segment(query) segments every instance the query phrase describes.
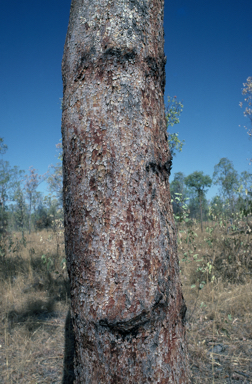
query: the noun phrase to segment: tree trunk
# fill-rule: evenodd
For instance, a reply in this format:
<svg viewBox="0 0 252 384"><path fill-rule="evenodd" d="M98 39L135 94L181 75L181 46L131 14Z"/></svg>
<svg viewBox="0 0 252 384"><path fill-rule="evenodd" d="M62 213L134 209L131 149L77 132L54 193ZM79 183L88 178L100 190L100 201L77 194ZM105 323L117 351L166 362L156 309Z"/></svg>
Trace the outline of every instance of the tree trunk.
<svg viewBox="0 0 252 384"><path fill-rule="evenodd" d="M101 1L72 0L69 24L65 45L62 66L64 92L62 124L63 146L65 233L66 251L71 293L71 310L75 339L75 383L81 384L86 383L188 383L187 349L185 339L185 316L186 308L181 291L175 229L168 182L171 164L167 140L164 103L165 71L163 20L164 1L136 0Z"/></svg>

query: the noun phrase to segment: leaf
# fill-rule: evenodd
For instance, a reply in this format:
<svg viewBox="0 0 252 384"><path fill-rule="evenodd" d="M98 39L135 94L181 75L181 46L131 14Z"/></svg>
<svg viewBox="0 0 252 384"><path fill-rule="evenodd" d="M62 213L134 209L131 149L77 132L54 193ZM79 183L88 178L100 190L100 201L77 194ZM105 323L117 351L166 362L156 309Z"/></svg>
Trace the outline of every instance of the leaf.
<svg viewBox="0 0 252 384"><path fill-rule="evenodd" d="M45 265L47 261L46 257L47 256L43 254L41 257L42 262L43 262Z"/></svg>

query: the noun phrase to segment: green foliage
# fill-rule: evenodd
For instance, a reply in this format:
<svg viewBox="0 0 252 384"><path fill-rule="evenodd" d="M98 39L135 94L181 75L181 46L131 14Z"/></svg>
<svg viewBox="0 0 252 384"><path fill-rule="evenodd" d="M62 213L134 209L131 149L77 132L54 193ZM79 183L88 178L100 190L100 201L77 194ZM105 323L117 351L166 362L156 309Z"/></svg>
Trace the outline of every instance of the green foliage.
<svg viewBox="0 0 252 384"><path fill-rule="evenodd" d="M184 207L188 199L187 192L184 181L185 177L183 173L179 172L174 174L174 179L171 183L170 186L170 190L173 208L173 210L175 218L179 218L180 216L181 220L184 216Z"/></svg>
<svg viewBox="0 0 252 384"><path fill-rule="evenodd" d="M175 151L182 152L182 149L185 142L184 140L181 141L178 137L178 133L170 133L167 135L169 135L168 139L170 151L171 152L171 156L173 157L177 154L176 153Z"/></svg>
<svg viewBox="0 0 252 384"><path fill-rule="evenodd" d="M244 101L246 106L244 112L243 111L244 116L249 118L249 119L252 124L252 77L248 77L246 83L243 83L242 95L244 95ZM247 132L250 137L252 136L252 129L251 129ZM243 104L241 101L239 104L241 108L243 108ZM247 129L246 125L245 128Z"/></svg>
<svg viewBox="0 0 252 384"><path fill-rule="evenodd" d="M42 262L46 267L47 271L49 271L53 269L54 263L51 257L50 256L46 256L44 253L41 257Z"/></svg>
<svg viewBox="0 0 252 384"><path fill-rule="evenodd" d="M182 112L184 107L182 103L176 100L176 96L175 95L172 99L169 95L168 98L168 105L166 109L166 124L168 132L168 138L169 146L172 157L176 155L175 151L181 152L184 144L184 140L180 140L178 137L178 133L170 133L170 128L168 127L172 127L176 124L179 124L180 120L179 117Z"/></svg>
<svg viewBox="0 0 252 384"><path fill-rule="evenodd" d="M210 187L212 183L210 176L206 175L204 175L202 171L196 171L194 172L185 178L185 184L190 188L194 189L197 193L199 198L203 197L206 192L207 192L206 188Z"/></svg>
<svg viewBox="0 0 252 384"><path fill-rule="evenodd" d="M177 223L181 223L183 221L188 222L189 220L188 216L189 216L188 206L187 205L185 200L183 199L182 194L178 193L175 192L175 198L170 200L172 201L171 202L176 204L177 208L178 207L180 208L176 211L178 212L174 212L174 217Z"/></svg>
<svg viewBox="0 0 252 384"><path fill-rule="evenodd" d="M179 124L180 120L179 121L179 117L183 110L183 106L184 107L182 103L176 100L176 96L175 95L172 99L169 95L168 98L168 102L166 114L167 125L167 129L170 126L174 126L175 124Z"/></svg>
<svg viewBox="0 0 252 384"><path fill-rule="evenodd" d="M252 214L252 199L248 200L246 200L244 201L243 199L243 205L241 205L240 210L242 214L246 217Z"/></svg>

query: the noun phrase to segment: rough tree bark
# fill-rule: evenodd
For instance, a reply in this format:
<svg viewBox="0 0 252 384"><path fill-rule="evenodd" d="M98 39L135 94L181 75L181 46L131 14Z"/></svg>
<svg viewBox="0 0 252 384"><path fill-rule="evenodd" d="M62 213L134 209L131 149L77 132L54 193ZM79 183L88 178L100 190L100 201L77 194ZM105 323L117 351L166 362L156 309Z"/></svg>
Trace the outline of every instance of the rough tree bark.
<svg viewBox="0 0 252 384"><path fill-rule="evenodd" d="M181 291L175 229L168 183L171 161L167 140L164 103L165 68L163 20L164 0L72 0L68 30L65 45L62 66L64 92L62 124L63 147L65 231L66 252L71 291L71 312L75 337L75 383L188 383L187 354L184 325L186 308Z"/></svg>

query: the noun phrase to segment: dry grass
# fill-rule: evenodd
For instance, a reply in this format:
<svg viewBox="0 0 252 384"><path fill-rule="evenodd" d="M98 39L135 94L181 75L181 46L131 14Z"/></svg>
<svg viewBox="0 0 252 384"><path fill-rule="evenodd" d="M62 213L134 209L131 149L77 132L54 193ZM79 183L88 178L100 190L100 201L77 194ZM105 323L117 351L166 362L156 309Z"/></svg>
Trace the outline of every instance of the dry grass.
<svg viewBox="0 0 252 384"><path fill-rule="evenodd" d="M28 245L24 248L19 242L20 238L19 234L11 235L14 242L11 250L1 262L0 277L0 311L1 315L0 330L0 363L2 367L0 378L0 383L61 383L63 368L64 346L64 332L65 320L69 305L68 283L66 274L61 265L64 255L63 238L62 234L57 256L57 246L53 233L44 231L37 234L26 235ZM54 265L48 269L42 258L42 255L53 260Z"/></svg>
<svg viewBox="0 0 252 384"><path fill-rule="evenodd" d="M240 223L240 228L228 232L225 227L215 226L202 234L197 226L190 228L181 228L184 232L179 233L179 252L183 290L188 309L187 318L187 331L192 379L192 383L252 383L252 280L251 239L248 224ZM61 233L57 244L56 238L52 232L43 231L26 235L27 243L25 248L20 242L21 234L12 234L12 244L6 256L0 260L0 362L2 369L0 373L0 382L5 384L16 383L61 383L62 379L64 351L64 336L65 320L69 306L69 292L67 276L62 261L64 257L63 234Z"/></svg>
<svg viewBox="0 0 252 384"><path fill-rule="evenodd" d="M252 281L251 277L252 261L251 232L247 223L239 223L238 229L232 230L216 225L211 225L214 230L208 229L201 233L199 227L195 226L188 231L184 228L179 237L179 251L183 289L186 303L188 308L187 321L188 328L187 332L190 362L192 374L192 383L252 383Z"/></svg>

